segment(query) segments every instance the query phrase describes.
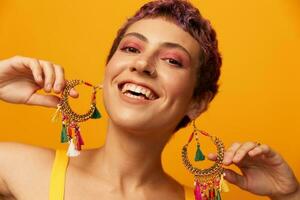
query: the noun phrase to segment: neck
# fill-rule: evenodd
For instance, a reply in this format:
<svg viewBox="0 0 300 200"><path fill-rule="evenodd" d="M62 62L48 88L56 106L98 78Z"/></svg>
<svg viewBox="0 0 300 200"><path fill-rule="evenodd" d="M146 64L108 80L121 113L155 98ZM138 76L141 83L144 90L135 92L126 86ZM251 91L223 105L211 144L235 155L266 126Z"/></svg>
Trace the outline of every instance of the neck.
<svg viewBox="0 0 300 200"><path fill-rule="evenodd" d="M113 122L109 121L108 126L105 145L99 151L99 162L98 166L102 166L98 170L105 174L105 177L109 177L108 180L114 188L122 191L125 190L129 191L135 188L149 184L153 185L158 183L163 180L166 176L163 170L161 160L161 154L165 145L170 137L161 137L166 134L160 134L156 133L150 134L141 134L125 131L120 127L116 126Z"/></svg>

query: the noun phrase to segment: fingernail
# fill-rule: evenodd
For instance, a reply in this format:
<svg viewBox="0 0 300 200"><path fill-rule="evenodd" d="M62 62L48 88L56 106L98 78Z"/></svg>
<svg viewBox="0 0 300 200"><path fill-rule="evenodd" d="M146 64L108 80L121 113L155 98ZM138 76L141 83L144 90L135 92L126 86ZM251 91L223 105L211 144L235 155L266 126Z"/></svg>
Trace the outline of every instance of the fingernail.
<svg viewBox="0 0 300 200"><path fill-rule="evenodd" d="M37 81L41 82L42 80L42 76L40 75L37 76Z"/></svg>
<svg viewBox="0 0 300 200"><path fill-rule="evenodd" d="M55 86L55 89L58 91L62 90L61 89L61 85L59 84Z"/></svg>
<svg viewBox="0 0 300 200"><path fill-rule="evenodd" d="M46 87L47 90L51 90L51 84L47 84Z"/></svg>
<svg viewBox="0 0 300 200"><path fill-rule="evenodd" d="M224 159L223 163L226 164L230 164L231 162L232 161L228 158L226 159Z"/></svg>

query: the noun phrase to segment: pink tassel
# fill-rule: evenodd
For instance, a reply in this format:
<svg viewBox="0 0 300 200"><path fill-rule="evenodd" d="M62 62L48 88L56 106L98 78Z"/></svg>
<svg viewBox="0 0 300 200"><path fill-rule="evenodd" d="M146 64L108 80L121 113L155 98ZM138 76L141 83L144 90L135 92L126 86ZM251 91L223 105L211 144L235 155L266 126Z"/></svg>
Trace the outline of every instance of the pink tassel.
<svg viewBox="0 0 300 200"><path fill-rule="evenodd" d="M202 196L199 182L197 181L196 180L196 185L194 190L195 200L202 200Z"/></svg>
<svg viewBox="0 0 300 200"><path fill-rule="evenodd" d="M78 141L77 139L76 146L76 150L81 151L82 150L81 146Z"/></svg>
<svg viewBox="0 0 300 200"><path fill-rule="evenodd" d="M80 133L79 127L77 127L76 126L75 131L77 138L78 142L80 145L84 145L84 142Z"/></svg>
<svg viewBox="0 0 300 200"><path fill-rule="evenodd" d="M76 149L80 151L81 149L82 151L81 146L82 145L84 145L84 143L80 133L79 127L77 127L79 126L75 127L76 141Z"/></svg>

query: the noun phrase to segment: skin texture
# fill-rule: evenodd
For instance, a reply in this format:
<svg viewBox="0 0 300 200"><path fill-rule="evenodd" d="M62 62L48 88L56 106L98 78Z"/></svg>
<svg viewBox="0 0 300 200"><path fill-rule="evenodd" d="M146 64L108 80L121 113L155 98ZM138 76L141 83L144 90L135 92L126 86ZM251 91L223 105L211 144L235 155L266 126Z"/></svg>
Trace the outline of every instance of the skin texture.
<svg viewBox="0 0 300 200"><path fill-rule="evenodd" d="M106 67L103 92L103 97L106 109L109 114L105 145L101 148L86 150L77 158L71 158L66 176L65 199L95 199L99 197L112 200L117 199L161 199L184 200L184 195L182 186L164 172L161 163L161 152L180 119L186 114L192 119L198 117L207 107L209 100L209 95L200 102L196 102L191 98L195 82L194 72L199 51L199 47L193 38L173 23L158 18L140 20L132 25L127 31L116 52ZM228 169L225 178L230 182L250 192L260 195L270 196L274 199L299 199L299 185L291 169L281 156L266 145L258 145L252 142L234 143L225 153L224 165L237 165L243 172L242 176ZM47 199L50 172L54 157L53 151L30 146L11 143L0 143L0 194L13 199ZM55 95L39 95L34 92L41 89L50 94L51 88L47 90L46 85L50 84L55 93L59 94L64 86L64 69L58 65L35 59L20 57L15 57L0 62L0 99L10 103L18 103L49 107L56 107L60 98ZM121 99L117 84L126 79L132 79L149 85L160 97L146 104L129 103ZM180 45L189 52L190 56L183 50L173 45L166 45L166 42ZM32 188L40 187L36 194L27 194ZM70 94L74 98L78 97L78 93L73 89ZM27 173L18 174L20 164ZM215 155L210 153L209 158L215 160ZM56 89L55 85L62 85L61 89ZM173 60L180 60L181 66ZM32 184L26 184L30 178ZM259 187L259 184L264 185L269 187ZM37 79L40 74L43 80ZM46 177L42 181L39 177Z"/></svg>

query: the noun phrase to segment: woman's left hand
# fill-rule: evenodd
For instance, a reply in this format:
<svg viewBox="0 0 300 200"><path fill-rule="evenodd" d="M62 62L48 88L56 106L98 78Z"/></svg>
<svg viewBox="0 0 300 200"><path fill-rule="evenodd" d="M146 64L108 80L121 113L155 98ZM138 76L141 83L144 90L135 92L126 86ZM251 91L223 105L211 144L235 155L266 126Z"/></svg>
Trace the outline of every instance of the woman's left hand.
<svg viewBox="0 0 300 200"><path fill-rule="evenodd" d="M273 199L286 199L283 197L300 192L299 184L292 170L285 160L278 153L271 149L268 145L255 143L256 142L248 142L244 143L234 143L225 153L223 162L226 167L234 164L239 167L243 175L241 175L230 169L225 169L225 179L231 183L245 190L258 195L267 196L271 197ZM216 154L209 154L208 158L212 160L216 158ZM286 198L290 200L294 198Z"/></svg>

